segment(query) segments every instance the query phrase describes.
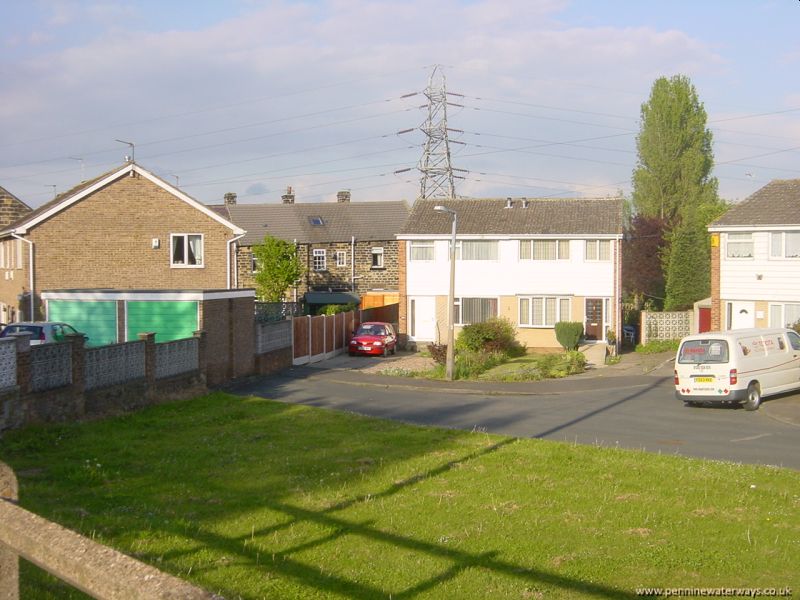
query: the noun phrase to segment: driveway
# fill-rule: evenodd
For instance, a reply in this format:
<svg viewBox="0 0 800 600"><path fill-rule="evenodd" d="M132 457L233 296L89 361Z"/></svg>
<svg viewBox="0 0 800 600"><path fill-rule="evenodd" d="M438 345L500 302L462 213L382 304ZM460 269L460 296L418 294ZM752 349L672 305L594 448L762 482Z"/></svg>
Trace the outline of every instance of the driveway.
<svg viewBox="0 0 800 600"><path fill-rule="evenodd" d="M288 370L277 376L240 382L227 389L235 393L255 395L284 402L303 404L412 423L587 444L592 444L747 463L776 465L800 469L800 455L797 451L800 427L771 418L765 406L755 413L733 408L688 408L674 398L671 364L667 363L646 375L633 370L599 371L588 376L528 383L441 382L369 374L373 365L391 366L385 359L338 357L325 363Z"/></svg>

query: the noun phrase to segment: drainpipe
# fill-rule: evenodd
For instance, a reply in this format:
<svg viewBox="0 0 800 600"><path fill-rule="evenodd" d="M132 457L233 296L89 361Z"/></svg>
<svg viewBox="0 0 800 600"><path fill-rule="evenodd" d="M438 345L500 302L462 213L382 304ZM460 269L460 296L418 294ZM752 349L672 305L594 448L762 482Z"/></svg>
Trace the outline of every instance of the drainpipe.
<svg viewBox="0 0 800 600"><path fill-rule="evenodd" d="M28 244L29 248L29 262L30 266L29 275L30 301L30 312L28 320L35 321L35 291L34 260L34 243L31 241L22 237L12 231L11 236Z"/></svg>
<svg viewBox="0 0 800 600"><path fill-rule="evenodd" d="M355 266L354 262L355 246L355 240L354 236L351 236L351 291L355 293Z"/></svg>
<svg viewBox="0 0 800 600"><path fill-rule="evenodd" d="M231 239L226 242L227 246L227 260L226 264L227 268L227 289L232 289L231 284L231 248L232 244L240 239L247 234L244 233ZM238 267L235 272L235 286L238 286Z"/></svg>

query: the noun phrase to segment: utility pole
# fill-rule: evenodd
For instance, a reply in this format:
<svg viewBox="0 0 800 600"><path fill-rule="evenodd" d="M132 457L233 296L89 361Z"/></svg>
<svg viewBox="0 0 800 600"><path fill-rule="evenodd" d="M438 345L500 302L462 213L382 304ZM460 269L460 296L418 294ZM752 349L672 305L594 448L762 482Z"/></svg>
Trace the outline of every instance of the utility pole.
<svg viewBox="0 0 800 600"><path fill-rule="evenodd" d="M420 198L425 199L434 198L455 199L454 177L449 145L447 119L447 105L461 106L447 102L446 80L440 65L436 65L431 73L427 87L424 93L428 100L427 108L428 112L427 119L420 129L426 136L423 154L420 160L418 168L422 174L420 188Z"/></svg>

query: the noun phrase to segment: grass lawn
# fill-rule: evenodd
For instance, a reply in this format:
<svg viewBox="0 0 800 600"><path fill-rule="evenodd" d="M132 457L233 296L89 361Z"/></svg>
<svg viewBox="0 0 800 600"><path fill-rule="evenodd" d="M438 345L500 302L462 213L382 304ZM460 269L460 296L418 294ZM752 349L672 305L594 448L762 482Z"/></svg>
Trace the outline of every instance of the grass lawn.
<svg viewBox="0 0 800 600"><path fill-rule="evenodd" d="M39 428L7 434L0 442L0 457L18 471L22 506L229 598L635 598L636 587L785 587L800 589L800 473L785 469L737 465L628 451L411 426L313 408L215 393L194 400L163 405L133 415L90 423ZM31 566L24 564L22 598L80 597Z"/></svg>

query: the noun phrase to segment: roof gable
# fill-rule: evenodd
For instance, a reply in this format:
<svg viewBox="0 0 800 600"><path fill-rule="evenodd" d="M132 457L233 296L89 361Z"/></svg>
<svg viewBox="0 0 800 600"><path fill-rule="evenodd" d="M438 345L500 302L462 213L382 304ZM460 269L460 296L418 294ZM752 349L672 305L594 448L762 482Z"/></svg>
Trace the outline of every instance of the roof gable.
<svg viewBox="0 0 800 600"><path fill-rule="evenodd" d="M226 219L221 215L135 163L129 162L121 168L103 174L92 180L82 183L38 208L9 226L0 235L11 233L25 234L30 229L60 212L68 208L96 191L123 177L130 176L134 173L145 178L177 198L203 213L210 218L231 229L234 234L244 234L244 231Z"/></svg>
<svg viewBox="0 0 800 600"><path fill-rule="evenodd" d="M744 200L733 206L723 215L711 224L709 228L726 227L800 225L800 178L790 180L773 180Z"/></svg>
<svg viewBox="0 0 800 600"><path fill-rule="evenodd" d="M563 199L548 198L544 199L489 199L417 200L399 236L432 235L450 235L452 225L449 215L435 211L434 207L440 204L457 212L457 233L464 235L496 235L500 236L515 235L621 235L623 230L623 200L619 198L581 198Z"/></svg>

